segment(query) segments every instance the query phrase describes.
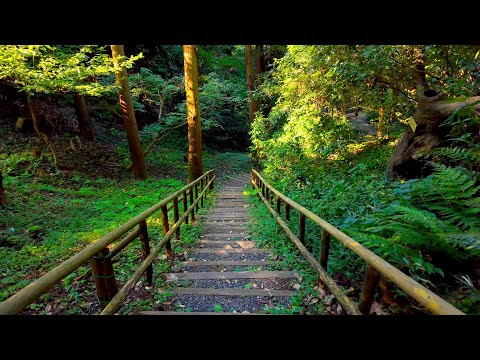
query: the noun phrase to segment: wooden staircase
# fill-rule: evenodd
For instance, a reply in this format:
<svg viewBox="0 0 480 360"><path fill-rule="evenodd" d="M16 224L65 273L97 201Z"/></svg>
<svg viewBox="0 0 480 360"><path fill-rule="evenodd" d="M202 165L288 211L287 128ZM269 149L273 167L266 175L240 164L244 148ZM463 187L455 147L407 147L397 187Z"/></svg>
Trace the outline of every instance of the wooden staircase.
<svg viewBox="0 0 480 360"><path fill-rule="evenodd" d="M168 302L175 311L145 311L140 313L146 315L155 315L252 314L266 314L269 307L277 306L290 307L290 298L294 293L294 285L299 282L299 275L291 271L272 271L276 264L275 257L266 249L256 248L256 242L247 237L246 225L249 220L248 206L242 194L250 180L250 174L243 174L218 185L219 189L213 207L207 215L199 216L199 220L204 226L205 230L193 247L187 251L186 260L174 269L175 272L162 275L167 283L173 287L159 290L172 295Z"/></svg>

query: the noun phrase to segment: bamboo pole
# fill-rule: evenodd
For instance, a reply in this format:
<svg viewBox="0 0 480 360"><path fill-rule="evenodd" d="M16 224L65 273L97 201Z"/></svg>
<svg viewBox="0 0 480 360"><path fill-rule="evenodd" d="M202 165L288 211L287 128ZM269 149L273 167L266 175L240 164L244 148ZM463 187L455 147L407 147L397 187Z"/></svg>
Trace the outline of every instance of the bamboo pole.
<svg viewBox="0 0 480 360"><path fill-rule="evenodd" d="M164 234L167 234L169 230L169 224L168 215L168 211L166 206L165 206L161 208L162 212L162 221ZM166 254L168 258L172 258L173 254L172 253L171 243L170 239L169 239L166 244Z"/></svg>
<svg viewBox="0 0 480 360"><path fill-rule="evenodd" d="M91 258L92 276L93 276L97 292L97 296L99 300L101 306L103 309L115 295L117 293L118 289L115 278L113 267L111 260L109 256L109 248L105 248L97 253L97 255Z"/></svg>
<svg viewBox="0 0 480 360"><path fill-rule="evenodd" d="M139 229L141 233L140 237L142 246L142 259L145 260L150 254L150 248L148 232L147 224L145 220L139 224ZM150 264L145 273L148 286L151 286L153 282L153 268L152 264Z"/></svg>
<svg viewBox="0 0 480 360"><path fill-rule="evenodd" d="M285 203L285 217L288 222L290 219L290 205L287 203Z"/></svg>
<svg viewBox="0 0 480 360"><path fill-rule="evenodd" d="M179 217L179 212L178 199L176 198L175 197L173 201L174 213L174 223L176 223L178 221ZM180 227L179 227L176 232L176 239L179 240L180 240Z"/></svg>
<svg viewBox="0 0 480 360"><path fill-rule="evenodd" d="M329 233L325 230L322 231L321 248L320 263L325 270L327 270L328 262L328 258L330 246L330 241L331 237Z"/></svg>
<svg viewBox="0 0 480 360"><path fill-rule="evenodd" d="M359 308L363 315L369 315L370 310L373 300L375 289L378 279L377 273L374 267L368 265L365 272L359 304Z"/></svg>
<svg viewBox="0 0 480 360"><path fill-rule="evenodd" d="M305 245L305 216L303 213L299 213L299 217L298 232L298 238L303 245Z"/></svg>

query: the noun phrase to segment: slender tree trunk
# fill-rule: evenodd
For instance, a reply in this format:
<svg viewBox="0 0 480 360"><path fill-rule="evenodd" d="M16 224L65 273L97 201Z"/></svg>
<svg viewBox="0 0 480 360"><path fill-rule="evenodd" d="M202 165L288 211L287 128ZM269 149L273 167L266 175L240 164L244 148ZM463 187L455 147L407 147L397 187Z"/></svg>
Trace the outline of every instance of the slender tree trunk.
<svg viewBox="0 0 480 360"><path fill-rule="evenodd" d="M0 205L3 205L5 201L5 194L3 186L3 178L1 168L0 170Z"/></svg>
<svg viewBox="0 0 480 360"><path fill-rule="evenodd" d="M259 108L257 102L254 100L252 92L256 89L254 84L255 80L255 76L253 68L253 54L252 45L245 45L245 58L246 68L247 86L249 101L249 112L250 124L254 122L255 113Z"/></svg>
<svg viewBox="0 0 480 360"><path fill-rule="evenodd" d="M80 134L81 137L86 140L93 140L93 133L92 129L90 125L88 113L85 101L84 96L80 94L74 94L73 97L75 109L79 126Z"/></svg>
<svg viewBox="0 0 480 360"><path fill-rule="evenodd" d="M34 100L32 95L27 95L27 100L32 119L33 125L36 132L39 137L44 140L53 157L55 166L57 168L61 168L61 167L58 161L58 158L55 151L53 143L47 134L42 131L41 126L40 120L38 116Z"/></svg>
<svg viewBox="0 0 480 360"><path fill-rule="evenodd" d="M124 124L127 134L128 143L133 166L132 166L134 178L144 179L148 178L148 174L144 158L144 154L142 149L133 107L131 97L128 81L127 70L120 65L125 55L123 45L111 45L112 55L114 63L116 83L119 88L118 92L118 96L124 120Z"/></svg>
<svg viewBox="0 0 480 360"><path fill-rule="evenodd" d="M187 108L188 138L188 144L189 183L203 174L202 151L202 133L199 102L198 75L198 69L196 51L194 45L183 45L184 57L185 85L186 92Z"/></svg>
<svg viewBox="0 0 480 360"><path fill-rule="evenodd" d="M383 135L383 130L384 114L384 110L382 106L378 111L379 115L378 120L377 134L377 138L381 138Z"/></svg>

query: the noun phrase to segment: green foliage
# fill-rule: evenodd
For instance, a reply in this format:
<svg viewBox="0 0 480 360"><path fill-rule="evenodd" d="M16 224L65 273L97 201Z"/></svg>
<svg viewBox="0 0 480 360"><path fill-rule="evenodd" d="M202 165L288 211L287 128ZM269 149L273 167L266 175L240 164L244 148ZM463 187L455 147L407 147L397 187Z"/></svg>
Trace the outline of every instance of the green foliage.
<svg viewBox="0 0 480 360"><path fill-rule="evenodd" d="M40 45L2 45L0 49L0 79L17 87L26 92L57 93L77 93L87 95L98 96L111 91L116 87L112 81L108 84L102 83L104 79L113 73L113 65L104 47L89 45L60 46ZM140 56L132 57L123 64L129 67L133 61L139 58Z"/></svg>

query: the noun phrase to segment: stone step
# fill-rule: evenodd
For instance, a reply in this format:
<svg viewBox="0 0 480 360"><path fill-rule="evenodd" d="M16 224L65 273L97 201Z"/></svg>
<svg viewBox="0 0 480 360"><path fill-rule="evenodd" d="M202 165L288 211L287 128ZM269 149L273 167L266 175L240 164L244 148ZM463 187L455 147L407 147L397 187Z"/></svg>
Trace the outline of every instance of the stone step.
<svg viewBox="0 0 480 360"><path fill-rule="evenodd" d="M271 314L259 313L241 312L237 313L229 312L190 312L182 311L178 312L174 311L143 311L138 313L138 315L154 315L152 316L161 315L209 315L207 316L214 315L273 315Z"/></svg>
<svg viewBox="0 0 480 360"><path fill-rule="evenodd" d="M242 248L236 249L226 249L204 248L193 248L195 249L190 249L186 252L189 254L196 254L203 253L218 254L225 255L229 253L247 254L252 253L270 254L270 251L265 249L257 249L259 248L247 249Z"/></svg>
<svg viewBox="0 0 480 360"><path fill-rule="evenodd" d="M276 261L262 260L247 261L237 260L217 260L213 261L186 261L180 262L179 267L193 266L264 266L273 265Z"/></svg>
<svg viewBox="0 0 480 360"><path fill-rule="evenodd" d="M226 279L230 280L235 279L285 279L298 278L299 274L295 272L291 271L241 271L237 272L205 272L183 273L169 273L161 275L168 281L172 282L180 280L192 280L215 279Z"/></svg>
<svg viewBox="0 0 480 360"><path fill-rule="evenodd" d="M225 240L227 241L221 240L199 240L198 239L197 244L210 246L231 246L235 245L240 247L244 249L250 249L255 247L256 243L255 241L243 241Z"/></svg>
<svg viewBox="0 0 480 360"><path fill-rule="evenodd" d="M246 237L246 233L242 232L243 233L227 233L229 234L221 233L208 233L201 235L200 234L200 238L208 240L220 239L223 238L230 239L245 240L249 240L244 237Z"/></svg>
<svg viewBox="0 0 480 360"><path fill-rule="evenodd" d="M183 294L205 296L255 296L278 297L290 297L294 295L296 291L284 290L256 289L234 288L219 289L205 288L183 288L180 287L167 290L163 289L159 289L159 292L177 294Z"/></svg>

